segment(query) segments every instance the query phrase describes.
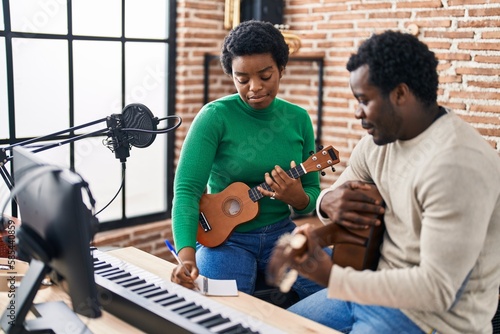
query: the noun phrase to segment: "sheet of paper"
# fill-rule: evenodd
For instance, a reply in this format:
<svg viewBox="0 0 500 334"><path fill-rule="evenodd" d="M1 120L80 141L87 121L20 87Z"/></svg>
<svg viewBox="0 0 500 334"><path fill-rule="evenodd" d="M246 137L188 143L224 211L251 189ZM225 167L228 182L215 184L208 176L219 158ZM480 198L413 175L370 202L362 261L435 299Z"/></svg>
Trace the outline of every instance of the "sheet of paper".
<svg viewBox="0 0 500 334"><path fill-rule="evenodd" d="M238 292L237 287L236 280L223 280L211 279L200 275L195 282L198 286L201 293L205 295L212 296L238 296Z"/></svg>

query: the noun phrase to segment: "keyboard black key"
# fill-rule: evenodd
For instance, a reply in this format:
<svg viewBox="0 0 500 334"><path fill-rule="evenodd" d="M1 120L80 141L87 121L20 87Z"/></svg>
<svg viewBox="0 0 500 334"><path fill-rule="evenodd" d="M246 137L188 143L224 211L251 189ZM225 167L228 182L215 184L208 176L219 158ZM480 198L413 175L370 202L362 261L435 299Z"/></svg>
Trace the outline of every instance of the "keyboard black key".
<svg viewBox="0 0 500 334"><path fill-rule="evenodd" d="M98 272L104 269L108 268L112 268L111 264L105 263L105 262L100 264L96 266L94 266L95 273L96 272Z"/></svg>
<svg viewBox="0 0 500 334"><path fill-rule="evenodd" d="M113 280L118 280L123 278L130 277L131 275L130 273L124 272L122 273L120 273L116 275L111 275L113 276L108 277L108 279Z"/></svg>
<svg viewBox="0 0 500 334"><path fill-rule="evenodd" d="M202 307L192 302L193 303L191 303L180 308L176 308L172 310L182 315L192 311L195 310L202 309Z"/></svg>
<svg viewBox="0 0 500 334"><path fill-rule="evenodd" d="M146 282L144 279L139 279L138 277L138 280L129 282L130 283L122 284L120 285L124 287L125 288L129 288L133 286L137 286L136 285L147 283Z"/></svg>
<svg viewBox="0 0 500 334"><path fill-rule="evenodd" d="M148 289L137 291L138 294L145 296L147 294L157 291L161 290L161 288L157 286L155 286L153 287Z"/></svg>
<svg viewBox="0 0 500 334"><path fill-rule="evenodd" d="M161 291L156 291L151 293L145 294L143 296L150 299L154 297L161 296L169 293L168 290L164 289L159 290Z"/></svg>
<svg viewBox="0 0 500 334"><path fill-rule="evenodd" d="M213 318L206 319L203 321L198 323L201 325L208 328L225 323L230 321L229 319L225 318L218 314L217 314L212 317Z"/></svg>
<svg viewBox="0 0 500 334"><path fill-rule="evenodd" d="M120 285L122 285L131 282L140 280L141 279L135 276L131 276L129 277L122 279L115 280L115 284L116 283Z"/></svg>
<svg viewBox="0 0 500 334"><path fill-rule="evenodd" d="M159 298L153 298L152 301L154 301L156 303L161 304L163 302L173 298L177 298L179 297L175 294L169 294L164 296L163 296Z"/></svg>
<svg viewBox="0 0 500 334"><path fill-rule="evenodd" d="M186 300L182 297L175 296L177 297L172 298L167 301L160 303L160 305L165 306L167 306L184 301Z"/></svg>
<svg viewBox="0 0 500 334"><path fill-rule="evenodd" d="M189 312L183 314L184 317L188 319L199 316L200 315L205 314L210 312L209 310L202 307L198 308L200 309L195 309Z"/></svg>
<svg viewBox="0 0 500 334"><path fill-rule="evenodd" d="M242 326L243 325L238 324L219 332L216 333L221 334L251 334L256 333L249 329Z"/></svg>
<svg viewBox="0 0 500 334"><path fill-rule="evenodd" d="M99 275L105 278L106 278L113 275L124 271L117 268L113 268L111 269L105 273L99 273Z"/></svg>
<svg viewBox="0 0 500 334"><path fill-rule="evenodd" d="M155 287L155 285L150 283L151 284L145 284L144 286L140 286L132 289L130 290L136 293L140 293L138 292L149 289L153 287Z"/></svg>

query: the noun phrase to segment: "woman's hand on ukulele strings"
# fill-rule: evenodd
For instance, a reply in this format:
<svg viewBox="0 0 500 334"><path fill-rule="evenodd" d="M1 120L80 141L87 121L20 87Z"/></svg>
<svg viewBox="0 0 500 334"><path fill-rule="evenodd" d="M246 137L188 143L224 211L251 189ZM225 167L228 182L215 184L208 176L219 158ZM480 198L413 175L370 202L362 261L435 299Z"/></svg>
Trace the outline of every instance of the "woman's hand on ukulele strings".
<svg viewBox="0 0 500 334"><path fill-rule="evenodd" d="M269 191L259 186L258 189L263 195L271 198L272 199L277 199L285 203L290 205L297 210L303 210L309 203L309 197L304 190L300 178L295 179L291 177L280 166L276 166L270 173L265 173L265 178L266 184L274 191ZM290 164L291 168L296 167L296 163L293 160Z"/></svg>

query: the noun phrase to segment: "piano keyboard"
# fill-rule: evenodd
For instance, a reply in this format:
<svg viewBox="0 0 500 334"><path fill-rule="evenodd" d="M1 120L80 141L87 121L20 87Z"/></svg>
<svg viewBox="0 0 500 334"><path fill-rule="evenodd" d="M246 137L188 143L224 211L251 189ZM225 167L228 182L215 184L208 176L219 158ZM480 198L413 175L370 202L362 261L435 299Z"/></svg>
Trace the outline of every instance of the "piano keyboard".
<svg viewBox="0 0 500 334"><path fill-rule="evenodd" d="M148 333L218 333L222 334L245 333L284 333L283 331L249 315L231 308L199 293L163 279L153 274L104 252L93 249L95 276L100 302L104 309L139 329Z"/></svg>

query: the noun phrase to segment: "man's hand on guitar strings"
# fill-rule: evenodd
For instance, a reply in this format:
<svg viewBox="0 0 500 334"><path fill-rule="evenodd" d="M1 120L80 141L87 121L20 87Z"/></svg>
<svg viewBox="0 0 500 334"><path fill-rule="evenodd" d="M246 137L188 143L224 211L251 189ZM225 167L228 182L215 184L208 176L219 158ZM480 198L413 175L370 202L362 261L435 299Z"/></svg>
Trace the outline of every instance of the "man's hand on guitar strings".
<svg viewBox="0 0 500 334"><path fill-rule="evenodd" d="M286 171L279 166L277 166L269 173L265 173L265 178L266 184L274 191L269 191L259 186L258 189L263 195L271 198L272 199L278 199L283 202L290 205L297 210L303 210L309 203L309 197L304 190L300 178L295 179L289 176ZM295 169L296 163L291 160L290 166Z"/></svg>
<svg viewBox="0 0 500 334"><path fill-rule="evenodd" d="M290 264L290 268L297 270L300 275L304 277L312 280L323 286L328 286L331 269L333 265L330 255L324 250L320 244L317 236L313 233L314 227L309 224L305 224L295 229L294 234L301 234L306 237L307 245L307 251L302 256L293 258Z"/></svg>
<svg viewBox="0 0 500 334"><path fill-rule="evenodd" d="M312 232L312 225L306 224L295 229L294 234L286 234L279 239L272 253L267 269L267 273L266 277L268 284L280 287L281 292L287 292L295 280L297 271L302 276L310 279L324 286L327 286L332 265L330 255L325 252L320 245L316 237Z"/></svg>
<svg viewBox="0 0 500 334"><path fill-rule="evenodd" d="M371 226L379 226L381 222L379 218L385 211L381 197L375 185L359 181L347 181L342 185L326 194L322 199L320 204L320 208L322 212L331 219L331 221L347 228L358 229L365 229Z"/></svg>
<svg viewBox="0 0 500 334"><path fill-rule="evenodd" d="M278 287L282 293L288 293L295 282L298 276L298 271L289 268L288 258L292 256L291 252L293 252L292 239L296 236L289 233L285 233L277 241L272 253L269 263L267 267L266 278L267 284Z"/></svg>

